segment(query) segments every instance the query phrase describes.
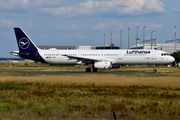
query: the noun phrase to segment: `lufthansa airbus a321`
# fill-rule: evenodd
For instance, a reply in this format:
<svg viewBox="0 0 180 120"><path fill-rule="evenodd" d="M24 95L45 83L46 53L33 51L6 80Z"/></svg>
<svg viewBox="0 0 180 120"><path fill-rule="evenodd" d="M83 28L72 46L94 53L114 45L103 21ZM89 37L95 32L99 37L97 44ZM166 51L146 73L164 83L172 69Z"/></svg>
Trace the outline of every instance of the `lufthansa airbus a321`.
<svg viewBox="0 0 180 120"><path fill-rule="evenodd" d="M119 68L120 65L150 65L167 64L172 63L175 59L166 52L158 50L140 49L128 49L120 50L122 49L116 50L65 50L56 50L52 49L47 50L43 50L37 47L33 42L21 28L14 28L14 30L19 50L20 51L15 51L11 52L12 55L19 56L23 58L33 60L39 62L51 64L76 65L80 65L87 66L86 70L84 71L88 72L92 72L90 71L97 72L99 68L100 69L104 69ZM157 72L157 71L154 66L153 71L153 72Z"/></svg>

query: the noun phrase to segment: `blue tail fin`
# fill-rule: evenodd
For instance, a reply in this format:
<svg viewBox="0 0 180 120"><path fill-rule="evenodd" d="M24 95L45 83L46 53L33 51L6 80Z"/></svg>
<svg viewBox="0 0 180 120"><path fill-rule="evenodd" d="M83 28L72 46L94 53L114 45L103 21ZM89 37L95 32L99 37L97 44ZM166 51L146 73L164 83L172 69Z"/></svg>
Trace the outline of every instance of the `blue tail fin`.
<svg viewBox="0 0 180 120"><path fill-rule="evenodd" d="M20 57L36 61L41 62L45 62L44 60L39 53L38 50L40 50L31 40L25 33L21 28L14 28L14 30L18 46L19 50L18 54Z"/></svg>
<svg viewBox="0 0 180 120"><path fill-rule="evenodd" d="M24 32L19 28L14 28L14 30L16 37L17 42L19 49L19 51L23 50L21 51L30 50L37 50L38 48L37 47L30 39L25 33L26 32Z"/></svg>

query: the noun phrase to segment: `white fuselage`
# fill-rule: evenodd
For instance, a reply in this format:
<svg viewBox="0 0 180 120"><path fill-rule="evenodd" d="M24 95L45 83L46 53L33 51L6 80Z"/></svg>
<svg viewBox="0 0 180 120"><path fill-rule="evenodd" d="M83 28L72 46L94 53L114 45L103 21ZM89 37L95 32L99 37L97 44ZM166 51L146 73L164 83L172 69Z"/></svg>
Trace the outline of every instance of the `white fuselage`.
<svg viewBox="0 0 180 120"><path fill-rule="evenodd" d="M99 68L100 69L118 68L121 65L135 65L142 64L140 65L151 64L155 65L160 64L168 64L173 62L174 58L166 53L167 52L156 50L135 49L113 50L114 49L108 50L107 49L101 50L61 50L53 49L45 50L39 49L21 28L15 27L14 30L16 38L19 51L14 51L10 53L13 55L19 56L23 58L45 63L54 64L62 64L69 65L67 64L82 65L87 65L86 72L91 72L91 67L93 72L97 72ZM153 72L156 72L156 69L154 68Z"/></svg>
<svg viewBox="0 0 180 120"><path fill-rule="evenodd" d="M168 64L174 61L174 58L166 53L166 52L158 50L146 50L142 49L135 50L137 49L117 50L44 50L38 49L38 51L41 56L47 63L52 64L78 64L82 62L77 60L78 59L73 59L66 56L63 55L65 55L77 57L87 59L91 59L99 61L105 61L105 60L113 62L111 63L113 64L118 64L122 65L126 64L129 65L148 64L154 64L152 65L161 64Z"/></svg>

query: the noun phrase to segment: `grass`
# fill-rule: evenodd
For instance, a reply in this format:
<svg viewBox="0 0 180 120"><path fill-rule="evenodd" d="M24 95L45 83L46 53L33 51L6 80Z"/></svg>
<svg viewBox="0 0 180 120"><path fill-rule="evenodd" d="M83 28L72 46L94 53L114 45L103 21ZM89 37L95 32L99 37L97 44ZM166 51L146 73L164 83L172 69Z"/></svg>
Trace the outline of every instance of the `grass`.
<svg viewBox="0 0 180 120"><path fill-rule="evenodd" d="M9 82L11 83L6 83L0 84L0 89L13 90L24 89L24 86L19 85Z"/></svg>
<svg viewBox="0 0 180 120"><path fill-rule="evenodd" d="M56 65L39 64L33 63L10 63L6 64L0 64L0 71L8 72L11 71L85 71L85 67L81 66L75 66L77 67L72 66ZM98 71L103 72L134 72L151 72L153 68L151 65L149 66L123 66L119 69L100 70ZM157 65L157 70L161 72L175 72L180 71L180 68L168 68L164 65L159 65L158 67Z"/></svg>
<svg viewBox="0 0 180 120"><path fill-rule="evenodd" d="M180 119L180 79L179 68L167 68L163 66L158 66L160 71L165 72L162 74L155 74L151 76L143 74L127 75L96 74L62 75L36 75L30 76L14 75L8 74L9 69L8 65L3 65L2 70L7 72L0 75L0 119L25 119L30 120L35 119L39 120L46 119L54 119L52 120L61 119L102 119L104 120L113 119L113 111L116 115L117 119L131 119L135 120L152 119L171 119L173 120ZM75 70L84 70L81 68L74 68L70 66L65 67L65 66L60 67L52 66L46 66L38 70L53 71L57 70L61 71L70 69ZM14 65L14 68L10 71L15 71L16 67L19 70L36 71L38 66L29 64L27 65ZM151 67L123 67L125 71L142 71L143 68L144 71L152 69ZM123 69L119 69L111 71L123 71Z"/></svg>

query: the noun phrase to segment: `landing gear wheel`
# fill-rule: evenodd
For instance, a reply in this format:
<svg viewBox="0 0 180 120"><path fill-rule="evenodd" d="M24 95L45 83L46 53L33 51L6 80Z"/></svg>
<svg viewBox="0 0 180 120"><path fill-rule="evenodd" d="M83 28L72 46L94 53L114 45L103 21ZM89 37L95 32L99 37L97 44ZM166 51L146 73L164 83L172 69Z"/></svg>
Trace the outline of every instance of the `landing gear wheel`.
<svg viewBox="0 0 180 120"><path fill-rule="evenodd" d="M93 72L97 72L98 70L98 69L93 67Z"/></svg>
<svg viewBox="0 0 180 120"><path fill-rule="evenodd" d="M153 73L156 73L158 71L155 69L153 69Z"/></svg>
<svg viewBox="0 0 180 120"><path fill-rule="evenodd" d="M156 67L157 66L153 65L153 73L156 73L157 72Z"/></svg>
<svg viewBox="0 0 180 120"><path fill-rule="evenodd" d="M86 72L91 72L91 68L87 67L86 70Z"/></svg>

